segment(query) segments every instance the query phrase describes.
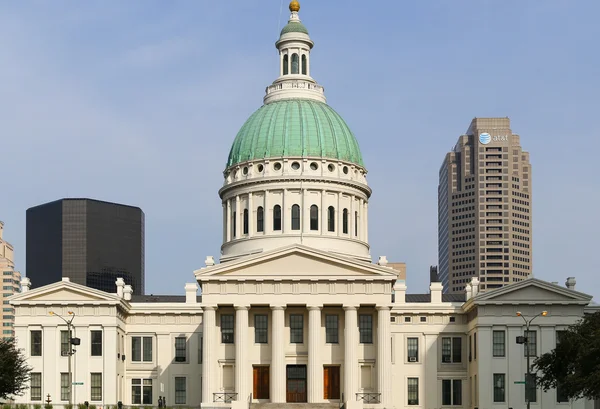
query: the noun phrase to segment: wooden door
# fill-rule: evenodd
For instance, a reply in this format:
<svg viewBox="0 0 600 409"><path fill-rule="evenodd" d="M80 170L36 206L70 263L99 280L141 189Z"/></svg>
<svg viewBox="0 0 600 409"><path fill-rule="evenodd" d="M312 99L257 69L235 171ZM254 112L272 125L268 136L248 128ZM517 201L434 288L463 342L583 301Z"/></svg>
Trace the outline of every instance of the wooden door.
<svg viewBox="0 0 600 409"><path fill-rule="evenodd" d="M286 401L296 403L307 402L307 376L306 365L287 365L286 388Z"/></svg>
<svg viewBox="0 0 600 409"><path fill-rule="evenodd" d="M269 399L270 397L269 393L270 389L269 374L270 366L253 366L253 399Z"/></svg>
<svg viewBox="0 0 600 409"><path fill-rule="evenodd" d="M340 366L324 366L324 378L323 382L324 386L324 399L340 399Z"/></svg>

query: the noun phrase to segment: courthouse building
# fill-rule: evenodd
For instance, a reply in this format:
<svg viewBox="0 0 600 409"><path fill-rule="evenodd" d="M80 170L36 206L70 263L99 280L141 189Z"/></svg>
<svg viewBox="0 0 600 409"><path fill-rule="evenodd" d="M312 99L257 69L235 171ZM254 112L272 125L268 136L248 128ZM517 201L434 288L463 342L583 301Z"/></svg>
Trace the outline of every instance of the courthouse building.
<svg viewBox="0 0 600 409"><path fill-rule="evenodd" d="M323 88L312 77L310 53L313 43L298 16L299 4L292 0L290 18L276 44L279 51L279 77L267 87L264 103L243 125L233 143L224 173L225 181L219 193L223 206L223 245L219 264L209 255L181 296L134 295L131 284L117 278L114 292L103 292L68 280L32 289L28 278L22 280L23 293L10 298L16 312L15 335L33 369L29 389L16 402L41 403L49 394L55 405L87 402L96 405L156 406L160 396L168 407L253 408L307 403L321 407L372 408L523 408L525 400L526 353L535 356L555 348L558 333L596 309L589 296L576 291L572 277L566 287L532 278L481 294L478 279L472 279L462 294L442 294L442 283L432 282L428 294L409 294L399 271L381 257L373 264L369 250L368 204L371 193L358 143L346 123L326 102ZM528 390L533 408L594 408L591 401L566 402L560 391ZM529 317L548 311L533 322L528 350L514 341L525 329L517 311ZM80 345L70 346L66 321L71 320Z"/></svg>

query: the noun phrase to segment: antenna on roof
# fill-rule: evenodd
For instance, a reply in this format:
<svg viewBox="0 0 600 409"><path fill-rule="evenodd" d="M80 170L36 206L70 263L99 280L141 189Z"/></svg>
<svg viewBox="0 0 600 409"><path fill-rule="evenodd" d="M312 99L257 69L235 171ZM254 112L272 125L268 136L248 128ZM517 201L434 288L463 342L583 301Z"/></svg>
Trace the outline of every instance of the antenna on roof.
<svg viewBox="0 0 600 409"><path fill-rule="evenodd" d="M283 6L283 0L281 0L280 6L280 10L278 22L278 26L277 33L279 33L281 27L280 26L281 22L281 18Z"/></svg>

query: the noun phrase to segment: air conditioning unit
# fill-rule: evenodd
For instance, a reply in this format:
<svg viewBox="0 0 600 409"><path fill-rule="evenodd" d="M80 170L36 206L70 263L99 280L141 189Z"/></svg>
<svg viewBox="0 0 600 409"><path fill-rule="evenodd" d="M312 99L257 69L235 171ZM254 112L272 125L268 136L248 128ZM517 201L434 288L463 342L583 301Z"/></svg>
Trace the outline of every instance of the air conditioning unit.
<svg viewBox="0 0 600 409"><path fill-rule="evenodd" d="M409 357L408 360L410 362L417 362L417 357Z"/></svg>
<svg viewBox="0 0 600 409"><path fill-rule="evenodd" d="M69 352L67 351L61 351L61 356L65 357L68 356L69 356Z"/></svg>

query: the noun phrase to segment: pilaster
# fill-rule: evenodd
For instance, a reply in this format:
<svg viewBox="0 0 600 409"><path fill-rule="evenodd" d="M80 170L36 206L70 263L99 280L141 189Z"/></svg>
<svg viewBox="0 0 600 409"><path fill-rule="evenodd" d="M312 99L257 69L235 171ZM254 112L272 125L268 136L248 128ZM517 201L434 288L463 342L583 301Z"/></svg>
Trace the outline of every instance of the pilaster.
<svg viewBox="0 0 600 409"><path fill-rule="evenodd" d="M235 345L236 355L235 370L235 384L237 395L238 393L237 400L246 402L249 394L248 383L249 372L247 368L248 359L247 354L248 343L247 339L248 335L248 311L249 307L246 305L239 305L234 307L236 311L235 324Z"/></svg>
<svg viewBox="0 0 600 409"><path fill-rule="evenodd" d="M212 399L212 395L215 390L218 375L215 370L216 344L216 307L212 306L205 306L203 309L203 346L202 381L202 406L213 406Z"/></svg>
<svg viewBox="0 0 600 409"><path fill-rule="evenodd" d="M308 403L314 403L321 402L323 397L323 376L322 363L320 353L321 339L321 306L308 306L309 316L308 341L308 386L307 390L308 394Z"/></svg>
<svg viewBox="0 0 600 409"><path fill-rule="evenodd" d="M344 343L344 392L346 401L356 401L355 394L357 391L357 376L358 368L357 355L358 339L357 306L344 306L345 316Z"/></svg>
<svg viewBox="0 0 600 409"><path fill-rule="evenodd" d="M391 347L390 308L387 306L377 306L378 313L377 354L377 359L376 364L378 369L377 373L378 377L378 388L381 395L380 402L384 408L390 407L392 402L391 389Z"/></svg>
<svg viewBox="0 0 600 409"><path fill-rule="evenodd" d="M272 306L272 342L271 377L270 394L272 403L282 403L286 402L286 389L285 356L284 342L285 306Z"/></svg>
<svg viewBox="0 0 600 409"><path fill-rule="evenodd" d="M236 195L235 201L236 217L235 232L235 236L237 239L241 238L241 234L242 230L241 227L243 223L243 216L241 210L240 200L240 196Z"/></svg>
<svg viewBox="0 0 600 409"><path fill-rule="evenodd" d="M254 232L254 227L255 213L253 203L253 195L251 191L248 195L248 202L247 206L248 210L248 237L252 237Z"/></svg>

